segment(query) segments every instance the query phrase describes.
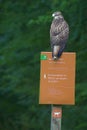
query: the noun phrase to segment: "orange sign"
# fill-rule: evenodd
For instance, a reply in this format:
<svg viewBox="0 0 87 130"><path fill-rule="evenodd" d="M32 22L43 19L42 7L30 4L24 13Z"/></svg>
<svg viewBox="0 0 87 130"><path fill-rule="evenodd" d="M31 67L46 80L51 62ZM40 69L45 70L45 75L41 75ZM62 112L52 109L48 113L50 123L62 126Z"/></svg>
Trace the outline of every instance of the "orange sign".
<svg viewBox="0 0 87 130"><path fill-rule="evenodd" d="M57 107L53 107L52 112L52 118L61 118L62 116L62 109L58 107L57 109Z"/></svg>
<svg viewBox="0 0 87 130"><path fill-rule="evenodd" d="M64 52L59 60L56 61L52 60L52 53L50 52L41 52L41 63L40 80L40 90L39 103L42 104L75 104L75 60L76 54L74 53L70 53Z"/></svg>

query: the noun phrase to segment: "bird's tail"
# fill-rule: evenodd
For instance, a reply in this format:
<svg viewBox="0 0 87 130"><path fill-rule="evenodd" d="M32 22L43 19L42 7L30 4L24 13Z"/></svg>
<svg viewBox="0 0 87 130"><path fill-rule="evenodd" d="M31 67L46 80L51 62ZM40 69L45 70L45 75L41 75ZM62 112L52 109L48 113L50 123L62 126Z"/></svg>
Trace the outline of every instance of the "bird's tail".
<svg viewBox="0 0 87 130"><path fill-rule="evenodd" d="M52 56L54 60L57 60L58 58L58 53L60 49L60 46L56 45L54 45L52 52Z"/></svg>

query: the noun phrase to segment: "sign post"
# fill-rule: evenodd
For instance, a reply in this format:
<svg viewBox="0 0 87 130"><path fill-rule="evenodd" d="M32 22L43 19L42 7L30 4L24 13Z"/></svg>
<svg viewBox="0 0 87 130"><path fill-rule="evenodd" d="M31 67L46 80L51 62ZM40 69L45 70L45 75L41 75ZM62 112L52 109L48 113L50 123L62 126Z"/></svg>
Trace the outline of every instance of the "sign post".
<svg viewBox="0 0 87 130"><path fill-rule="evenodd" d="M64 52L60 58L56 61L55 62L52 58L52 53L50 52L41 52L41 62L40 79L40 89L39 100L39 104L49 104L64 105L74 105L75 103L75 60L76 54L73 52ZM62 109L60 107L56 107L53 105L52 105L51 120L51 130L61 130L61 123ZM55 113L54 111L55 109Z"/></svg>
<svg viewBox="0 0 87 130"><path fill-rule="evenodd" d="M51 107L52 111L51 109L51 130L61 130L61 124L62 112L62 108L60 107L55 106L51 105L52 109Z"/></svg>

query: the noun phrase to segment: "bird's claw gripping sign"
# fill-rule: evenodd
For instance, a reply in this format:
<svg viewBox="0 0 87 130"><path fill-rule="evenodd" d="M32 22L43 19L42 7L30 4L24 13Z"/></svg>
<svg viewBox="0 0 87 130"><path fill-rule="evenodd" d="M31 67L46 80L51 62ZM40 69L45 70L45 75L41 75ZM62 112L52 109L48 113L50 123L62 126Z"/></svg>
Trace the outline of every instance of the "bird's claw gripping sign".
<svg viewBox="0 0 87 130"><path fill-rule="evenodd" d="M52 58L52 53L50 52L41 52L41 62L40 79L40 90L39 103L42 104L71 104L71 105L75 104L75 61L76 55L75 53L71 53L70 51L70 53L64 52L60 58L56 61L55 62Z"/></svg>

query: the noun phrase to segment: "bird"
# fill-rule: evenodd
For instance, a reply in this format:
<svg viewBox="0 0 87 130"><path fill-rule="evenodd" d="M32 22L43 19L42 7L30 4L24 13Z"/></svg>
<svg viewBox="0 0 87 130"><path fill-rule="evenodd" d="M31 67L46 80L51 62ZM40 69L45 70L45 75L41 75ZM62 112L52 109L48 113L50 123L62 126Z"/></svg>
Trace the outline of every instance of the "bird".
<svg viewBox="0 0 87 130"><path fill-rule="evenodd" d="M68 24L65 20L61 12L59 11L55 12L52 14L52 16L53 18L50 29L50 41L52 52L52 59L55 60L59 59L61 56L65 48L69 35L69 25Z"/></svg>

